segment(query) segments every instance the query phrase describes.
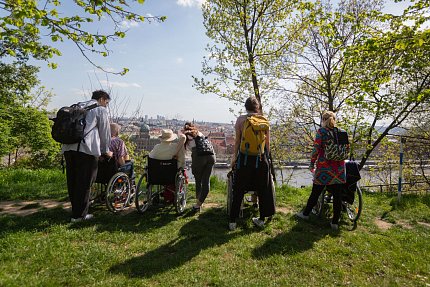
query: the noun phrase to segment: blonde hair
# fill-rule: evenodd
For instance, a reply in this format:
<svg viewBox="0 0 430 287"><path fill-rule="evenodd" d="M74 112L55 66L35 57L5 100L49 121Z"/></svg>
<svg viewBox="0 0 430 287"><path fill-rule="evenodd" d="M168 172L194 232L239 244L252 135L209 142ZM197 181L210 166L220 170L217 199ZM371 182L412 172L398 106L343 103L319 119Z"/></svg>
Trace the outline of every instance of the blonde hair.
<svg viewBox="0 0 430 287"><path fill-rule="evenodd" d="M111 136L118 137L121 127L121 126L115 123L112 123L110 124Z"/></svg>
<svg viewBox="0 0 430 287"><path fill-rule="evenodd" d="M336 125L336 117L334 112L330 111L326 111L323 113L322 120L322 127L327 128L333 129Z"/></svg>

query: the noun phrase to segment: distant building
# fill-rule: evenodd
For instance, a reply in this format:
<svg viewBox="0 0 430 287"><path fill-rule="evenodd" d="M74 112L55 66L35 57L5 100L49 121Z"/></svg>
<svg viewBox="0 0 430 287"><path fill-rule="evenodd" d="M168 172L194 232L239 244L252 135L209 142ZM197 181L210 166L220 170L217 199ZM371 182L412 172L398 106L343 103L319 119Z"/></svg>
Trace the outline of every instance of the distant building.
<svg viewBox="0 0 430 287"><path fill-rule="evenodd" d="M140 123L140 129L138 133L131 136L131 140L136 146L136 152L139 152L143 150L147 151L151 151L156 144L160 143L160 140L156 137L150 135L150 130L148 125L144 123Z"/></svg>
<svg viewBox="0 0 430 287"><path fill-rule="evenodd" d="M226 138L225 133L221 132L210 132L208 135L213 146L218 159L219 158L226 157L227 155L227 151Z"/></svg>

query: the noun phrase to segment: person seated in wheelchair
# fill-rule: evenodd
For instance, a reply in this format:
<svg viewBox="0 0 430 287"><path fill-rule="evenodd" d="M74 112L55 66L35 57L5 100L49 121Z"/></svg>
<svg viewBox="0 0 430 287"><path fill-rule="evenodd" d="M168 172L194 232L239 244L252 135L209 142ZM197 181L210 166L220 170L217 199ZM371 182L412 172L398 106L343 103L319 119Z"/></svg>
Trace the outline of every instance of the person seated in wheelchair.
<svg viewBox="0 0 430 287"><path fill-rule="evenodd" d="M133 172L133 163L130 159L126 146L123 140L119 136L121 126L115 123L110 123L111 135L111 141L109 149L113 154L113 158L115 161L117 169L125 173L131 177Z"/></svg>
<svg viewBox="0 0 430 287"><path fill-rule="evenodd" d="M119 171L125 172L129 176L131 177L133 172L132 163L129 159L128 152L123 140L119 138L120 126L115 123L110 123L111 137L111 141L109 146L109 150L112 156L100 156L98 162L98 168L96 182L98 183L107 184L112 176Z"/></svg>
<svg viewBox="0 0 430 287"><path fill-rule="evenodd" d="M185 148L184 150L185 137L181 136L178 142L173 142L179 137L170 129L163 129L161 135L159 136L160 144L155 145L151 152L149 154L149 158L160 160L167 160L176 159L177 161L178 169L183 170L185 177ZM165 202L170 203L174 201L174 196L175 184L166 185L164 190L163 195Z"/></svg>

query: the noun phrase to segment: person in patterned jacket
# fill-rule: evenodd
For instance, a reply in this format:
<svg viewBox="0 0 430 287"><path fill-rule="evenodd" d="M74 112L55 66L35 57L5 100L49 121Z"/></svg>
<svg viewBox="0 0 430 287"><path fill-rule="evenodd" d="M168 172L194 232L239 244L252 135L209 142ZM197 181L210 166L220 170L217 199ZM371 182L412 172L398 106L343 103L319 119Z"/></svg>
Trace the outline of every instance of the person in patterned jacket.
<svg viewBox="0 0 430 287"><path fill-rule="evenodd" d="M311 155L311 162L309 168L313 174L313 184L312 191L308 199L306 207L300 212L295 215L298 217L307 220L312 209L316 204L320 195L325 187L333 196L333 217L330 225L333 230L338 230L338 226L341 210L341 196L343 185L346 181L345 161L343 160L339 161L326 159L324 155L324 147L330 137L329 133L333 130L336 125L336 118L334 113L330 111L327 111L323 113L321 125L322 127L318 129L314 142L314 146Z"/></svg>

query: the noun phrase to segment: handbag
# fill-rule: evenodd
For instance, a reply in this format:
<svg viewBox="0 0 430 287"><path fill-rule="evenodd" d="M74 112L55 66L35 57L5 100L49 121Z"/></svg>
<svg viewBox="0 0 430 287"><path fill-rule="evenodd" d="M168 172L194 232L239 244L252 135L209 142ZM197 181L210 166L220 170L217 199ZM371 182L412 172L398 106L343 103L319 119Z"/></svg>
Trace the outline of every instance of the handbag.
<svg viewBox="0 0 430 287"><path fill-rule="evenodd" d="M196 151L198 156L213 155L214 155L214 149L212 144L207 137L199 136L197 136L194 138L196 146Z"/></svg>

